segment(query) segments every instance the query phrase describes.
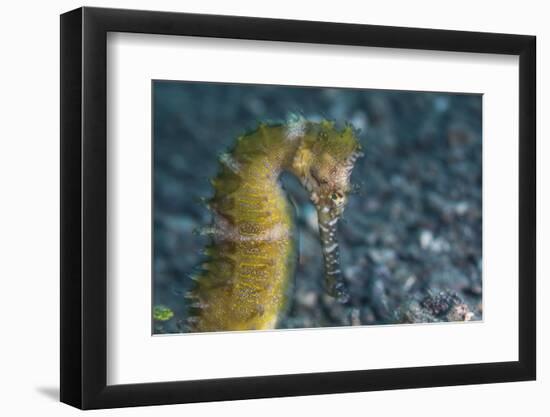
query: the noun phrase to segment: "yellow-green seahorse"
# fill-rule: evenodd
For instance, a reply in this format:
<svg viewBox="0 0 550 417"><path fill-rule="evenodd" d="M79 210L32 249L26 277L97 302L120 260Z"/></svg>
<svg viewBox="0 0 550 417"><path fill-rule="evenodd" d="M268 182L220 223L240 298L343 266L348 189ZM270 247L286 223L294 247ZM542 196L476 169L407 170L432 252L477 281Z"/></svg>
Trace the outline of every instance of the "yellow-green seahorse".
<svg viewBox="0 0 550 417"><path fill-rule="evenodd" d="M233 149L220 157L220 170L212 182L214 193L208 204L213 214L213 221L207 232L213 237L205 250L206 260L194 277L194 286L186 295L190 305L188 323L191 332L274 329L287 301L287 291L294 272L294 247L292 218L290 204L279 182L279 176L284 171L293 173L308 191L311 201L316 207L325 268L325 286L328 293L344 303L348 298L340 267L338 243L336 237L336 225L344 209L350 189L350 175L356 159L361 155L361 148L354 129L350 124L339 130L331 121L311 122L300 118L288 123L276 124L260 124L257 129L238 138Z"/></svg>

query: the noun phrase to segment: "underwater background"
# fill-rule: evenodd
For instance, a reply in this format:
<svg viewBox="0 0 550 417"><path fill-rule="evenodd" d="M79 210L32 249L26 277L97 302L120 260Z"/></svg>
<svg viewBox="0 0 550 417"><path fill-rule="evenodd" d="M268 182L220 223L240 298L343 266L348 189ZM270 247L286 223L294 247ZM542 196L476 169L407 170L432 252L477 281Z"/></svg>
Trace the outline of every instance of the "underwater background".
<svg viewBox="0 0 550 417"><path fill-rule="evenodd" d="M256 127L259 122L280 122L298 114L311 121L329 119L341 124L348 122L362 131L359 136L365 155L356 161L351 181L358 186L358 193L350 196L339 230L342 269L351 295L350 303L342 305L323 293L323 265L315 210L303 188L293 176L283 174L282 184L295 203L299 243L298 263L289 307L276 328L293 328L453 321L482 319L482 96L477 94L301 87L168 81L153 81L153 212L153 333L185 332L186 306L185 292L192 286L190 275L203 258L201 251L209 240L195 231L211 223L210 213L201 201L213 193L209 180L217 173L219 155L228 149L239 135Z"/></svg>

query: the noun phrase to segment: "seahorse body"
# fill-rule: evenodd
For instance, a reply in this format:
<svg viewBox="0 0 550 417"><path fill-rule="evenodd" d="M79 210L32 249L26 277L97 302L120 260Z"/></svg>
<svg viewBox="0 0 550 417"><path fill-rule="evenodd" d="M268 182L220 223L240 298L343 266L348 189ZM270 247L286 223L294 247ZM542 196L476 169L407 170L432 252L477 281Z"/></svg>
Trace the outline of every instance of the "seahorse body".
<svg viewBox="0 0 550 417"><path fill-rule="evenodd" d="M294 248L292 214L288 200L279 182L279 175L285 170L295 174L308 190L318 212L320 233L324 250L326 281L328 292L345 299L339 264L338 247L335 236L335 225L342 212L349 186L349 175L361 148L350 125L338 131L332 122L311 123L301 119L289 124L260 124L256 130L239 137L232 151L221 156L219 172L212 182L214 194L208 204L213 214L213 224L207 229L213 238L205 251L207 258L194 278L196 284L187 295L190 304L188 324L193 331L254 330L274 328L280 313L285 308L289 286L294 270Z"/></svg>

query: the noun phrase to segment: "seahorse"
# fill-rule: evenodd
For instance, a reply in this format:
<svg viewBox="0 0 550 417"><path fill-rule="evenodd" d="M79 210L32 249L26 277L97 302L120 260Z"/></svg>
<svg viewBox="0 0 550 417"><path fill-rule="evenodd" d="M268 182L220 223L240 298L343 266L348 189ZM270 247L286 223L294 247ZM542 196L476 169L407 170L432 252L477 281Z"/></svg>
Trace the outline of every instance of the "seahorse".
<svg viewBox="0 0 550 417"><path fill-rule="evenodd" d="M287 305L289 286L294 274L295 244L292 234L294 229L291 206L279 180L281 173L286 171L296 176L308 192L310 199L317 211L319 232L323 254L325 275L324 283L327 293L345 303L349 298L340 267L339 247L336 235L337 222L342 215L351 189L350 176L356 160L362 153L356 130L348 123L339 130L333 121L314 122L297 118L287 123L260 123L255 130L238 137L232 150L220 156L218 175L211 181L215 194L206 202L212 213L212 223L206 230L212 239L203 252L206 258L193 278L194 286L186 295L189 305L187 324L189 330L195 332L273 329Z"/></svg>

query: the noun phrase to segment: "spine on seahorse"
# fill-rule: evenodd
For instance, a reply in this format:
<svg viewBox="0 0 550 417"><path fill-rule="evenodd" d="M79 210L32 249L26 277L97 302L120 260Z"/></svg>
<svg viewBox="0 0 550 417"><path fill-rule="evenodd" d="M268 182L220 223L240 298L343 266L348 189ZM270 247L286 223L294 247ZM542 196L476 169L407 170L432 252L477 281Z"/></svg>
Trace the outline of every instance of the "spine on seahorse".
<svg viewBox="0 0 550 417"><path fill-rule="evenodd" d="M318 123L298 119L288 124L260 124L257 129L238 138L233 149L220 157L219 173L212 181L214 196L207 202L212 214L212 224L205 230L212 238L205 250L206 259L194 277L194 287L185 295L189 300L189 329L195 331L253 330L274 328L288 298L289 285L294 273L295 246L293 236L294 227L290 203L279 182L279 175L285 170L297 176L308 192L318 211L319 227L325 263L325 283L328 292L345 302L347 298L339 264L336 224L342 213L350 187L349 178L355 160L360 153L360 146L350 125L338 131L332 122L325 121Z"/></svg>

